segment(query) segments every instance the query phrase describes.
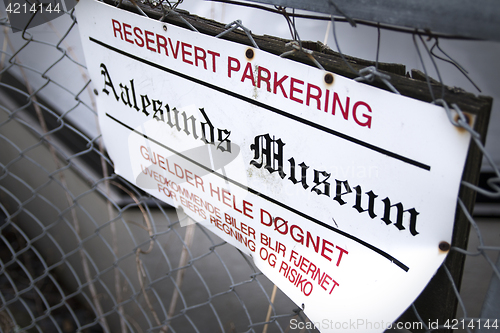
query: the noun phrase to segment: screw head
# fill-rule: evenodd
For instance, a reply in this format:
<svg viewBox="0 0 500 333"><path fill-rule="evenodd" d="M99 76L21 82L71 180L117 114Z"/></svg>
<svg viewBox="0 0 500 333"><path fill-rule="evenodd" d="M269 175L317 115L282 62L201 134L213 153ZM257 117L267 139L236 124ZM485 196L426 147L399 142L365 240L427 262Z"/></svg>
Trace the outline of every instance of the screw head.
<svg viewBox="0 0 500 333"><path fill-rule="evenodd" d="M326 75L325 73L324 79L325 83L329 84L333 83L334 79L333 75L331 73L327 73Z"/></svg>
<svg viewBox="0 0 500 333"><path fill-rule="evenodd" d="M253 49L250 48L246 50L245 54L247 58L251 60L254 56L254 52Z"/></svg>
<svg viewBox="0 0 500 333"><path fill-rule="evenodd" d="M98 91L99 90L95 89L93 91L96 96L98 96Z"/></svg>
<svg viewBox="0 0 500 333"><path fill-rule="evenodd" d="M444 241L443 241L439 243L439 249L444 252L448 252L450 250L451 246L448 242Z"/></svg>
<svg viewBox="0 0 500 333"><path fill-rule="evenodd" d="M164 29L162 30L167 31L167 27L164 23L163 28Z"/></svg>

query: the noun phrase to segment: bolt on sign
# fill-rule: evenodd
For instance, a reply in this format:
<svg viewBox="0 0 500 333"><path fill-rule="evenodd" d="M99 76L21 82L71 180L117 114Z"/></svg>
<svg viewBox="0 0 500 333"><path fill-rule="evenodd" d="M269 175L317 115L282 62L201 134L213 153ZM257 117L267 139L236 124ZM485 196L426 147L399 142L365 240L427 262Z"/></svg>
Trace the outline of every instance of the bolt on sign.
<svg viewBox="0 0 500 333"><path fill-rule="evenodd" d="M306 313L322 332L334 331L341 325L343 331L382 332L414 301L445 259L451 238L458 190L470 139L467 131L458 131L450 122L443 108L388 92L253 48L170 25L92 0L82 0L76 10L89 72L97 93L98 115L105 145L119 175L172 206L181 207L190 217L251 257L259 268Z"/></svg>

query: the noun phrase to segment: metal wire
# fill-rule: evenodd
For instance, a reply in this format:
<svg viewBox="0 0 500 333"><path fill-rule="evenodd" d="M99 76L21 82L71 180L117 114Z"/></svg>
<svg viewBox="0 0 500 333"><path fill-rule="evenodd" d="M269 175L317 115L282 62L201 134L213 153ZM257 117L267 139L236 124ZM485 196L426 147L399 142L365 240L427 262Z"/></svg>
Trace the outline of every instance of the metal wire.
<svg viewBox="0 0 500 333"><path fill-rule="evenodd" d="M366 21L357 19L353 19L340 16L336 16L335 19L338 22L348 22L352 25L360 24L361 25L373 27L379 27L385 30L406 33L411 34L415 33L414 29ZM261 10L281 14L281 8L274 8L249 2L230 0L208 0L210 1L236 5L251 8L256 8ZM452 39L465 40L474 40L474 38L452 35L442 34L429 31L418 31L417 33L430 38ZM293 12L295 13L288 13L289 16L297 18L302 18L323 21L330 21L332 16L320 15L315 15ZM334 4L330 1L331 4Z"/></svg>
<svg viewBox="0 0 500 333"><path fill-rule="evenodd" d="M0 22L4 29L1 43L0 78L0 332L7 332L262 332L290 332L290 319L308 322L301 309L296 306L259 271L247 257L197 224L182 227L181 223L187 218L110 172L113 166L104 149L96 122L91 131L76 126L73 118L78 112L95 121L96 113L92 87L81 59L71 51L77 25L72 11L65 13L66 22L63 27L46 26L56 38L48 38L46 31L36 29L13 35L4 12ZM452 123L468 131L493 168L494 176L489 180L490 190L467 183L462 184L490 198L500 198L500 172L478 134L468 124L458 105L448 106L443 93L440 99L433 97L434 103L444 106ZM479 240L475 248L451 250L471 257L478 256L487 261L494 279L500 280L499 269L491 253L498 255L500 247L485 242L480 225L459 199L459 203ZM305 52L319 68L323 68L311 51L302 47L294 19L302 14L265 7L261 9L284 15L293 37L292 52ZM396 93L387 76L377 69L381 26L377 26L378 36L376 66L357 71L351 68L363 81L380 80ZM168 15L176 15L195 30L177 9L182 1L142 1L154 8L161 6L164 21ZM41 64L29 57L35 46L51 50L51 61ZM468 317L467 305L449 272L445 269L463 312L463 319L489 319ZM57 75L57 70L63 65L81 76L79 84L68 84L69 75ZM254 46L258 47L249 30L236 19L221 36L233 29L242 28ZM351 66L339 48L335 28L339 18L332 18L333 34L341 57ZM467 73L455 61L440 49L436 38L435 46L461 71ZM427 333L432 330L412 306ZM437 57L419 37L430 58ZM131 1L142 15L148 15L137 2ZM68 146L71 140L80 142L80 146ZM415 36L416 53L422 58ZM311 15L310 19L331 19ZM429 32L417 32L421 37Z"/></svg>

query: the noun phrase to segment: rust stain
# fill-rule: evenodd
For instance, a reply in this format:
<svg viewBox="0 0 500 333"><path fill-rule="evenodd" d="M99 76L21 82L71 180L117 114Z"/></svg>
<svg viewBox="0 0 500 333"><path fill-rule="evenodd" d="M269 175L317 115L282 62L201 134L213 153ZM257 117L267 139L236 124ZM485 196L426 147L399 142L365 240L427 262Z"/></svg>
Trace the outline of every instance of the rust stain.
<svg viewBox="0 0 500 333"><path fill-rule="evenodd" d="M450 243L446 242L447 241L444 241L440 242L438 247L439 247L440 252L445 252L445 253L449 251L451 247Z"/></svg>
<svg viewBox="0 0 500 333"><path fill-rule="evenodd" d="M324 76L324 82L328 85L332 85L334 81L334 75L331 73L326 73Z"/></svg>
<svg viewBox="0 0 500 333"><path fill-rule="evenodd" d="M474 115L471 114L466 112L463 112L464 115L468 125L472 128L473 128L475 118ZM457 127L457 130L460 132L468 132L462 127ZM455 114L454 119L455 122L458 122L459 118L460 119L458 114Z"/></svg>

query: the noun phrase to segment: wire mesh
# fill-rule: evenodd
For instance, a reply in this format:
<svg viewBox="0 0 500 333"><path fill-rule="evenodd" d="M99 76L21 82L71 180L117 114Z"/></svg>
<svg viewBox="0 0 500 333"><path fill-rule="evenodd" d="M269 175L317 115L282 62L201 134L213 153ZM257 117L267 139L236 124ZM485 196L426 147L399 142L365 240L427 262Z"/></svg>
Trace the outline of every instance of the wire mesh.
<svg viewBox="0 0 500 333"><path fill-rule="evenodd" d="M180 225L187 217L131 185L113 173L113 162L106 156L97 124L92 85L87 76L79 44L76 20L72 9L56 20L18 33L12 33L6 13L1 14L2 36L0 96L0 331L5 332L261 332L280 332L299 331L290 322L306 324L308 320L296 306L260 272L248 258L198 224ZM475 273L474 260L467 260L463 279L471 279L470 284L483 286L480 302L484 304L480 313L476 303L472 312L468 302L478 302L460 294L458 286L445 266L450 286L457 295L459 308L456 318L450 318L450 323L440 323L439 330L454 325L466 332L478 331L477 324L500 325L498 298L500 288L499 223L475 219L462 201L458 205L464 211L471 226L471 241L468 248L451 248L469 258L481 258L485 267ZM486 150L480 137L467 123L456 104L448 106L444 92L434 95L427 69L422 60L425 78L434 101L461 115L454 124L468 130L491 166L493 176L488 181L489 189L482 189L468 183L461 184L497 201L500 196L500 176L498 165ZM379 41L375 64L362 70L354 69L341 51L335 28L339 21L354 23L352 19L309 15L312 20L329 20L337 50L357 81L378 81L388 89L398 93L386 75L379 70ZM260 10L270 11L283 17L291 33L291 53L305 53L315 66L322 66L300 39L295 18L308 16L287 8L255 5ZM439 36L433 36L434 47L417 31L412 35L418 59L429 56L443 86L436 59L445 59L466 75L466 70L439 48ZM160 21L175 15L190 28L195 29L183 16L181 1L151 1L144 6L133 2L138 13L144 16L152 8L162 13ZM256 46L251 34L236 17L225 29L242 29ZM413 305L422 331L434 331L438 328L421 318ZM403 328L420 331L411 326Z"/></svg>

